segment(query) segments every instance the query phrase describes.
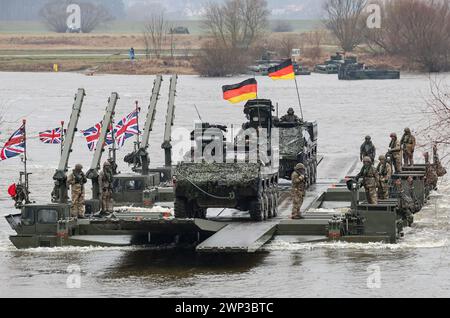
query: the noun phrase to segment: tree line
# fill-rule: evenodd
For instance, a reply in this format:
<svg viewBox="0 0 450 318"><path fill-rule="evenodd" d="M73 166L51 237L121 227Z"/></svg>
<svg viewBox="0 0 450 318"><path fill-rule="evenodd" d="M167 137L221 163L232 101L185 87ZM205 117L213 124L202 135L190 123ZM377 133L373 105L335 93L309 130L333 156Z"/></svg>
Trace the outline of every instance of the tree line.
<svg viewBox="0 0 450 318"><path fill-rule="evenodd" d="M343 50L349 52L362 45L366 46L374 53L402 57L412 64L413 68L420 68L425 71L433 72L446 71L450 69L450 0L380 0L376 1L360 0L327 0L325 7L327 14L326 26L334 34ZM376 4L381 9L379 17L373 17L366 9L368 4ZM379 18L379 27L368 28L368 19Z"/></svg>

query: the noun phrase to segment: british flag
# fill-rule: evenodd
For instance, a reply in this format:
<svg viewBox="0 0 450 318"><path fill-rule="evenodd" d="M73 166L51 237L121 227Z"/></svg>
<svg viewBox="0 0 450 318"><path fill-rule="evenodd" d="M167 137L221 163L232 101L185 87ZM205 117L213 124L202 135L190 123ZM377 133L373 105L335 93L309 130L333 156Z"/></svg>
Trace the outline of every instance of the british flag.
<svg viewBox="0 0 450 318"><path fill-rule="evenodd" d="M46 131L39 133L39 137L41 141L42 142L46 144L61 144L62 142L62 128L57 128L55 129Z"/></svg>
<svg viewBox="0 0 450 318"><path fill-rule="evenodd" d="M26 146L25 139L25 124L23 124L10 138L3 147L0 152L0 161L1 161L18 156L24 153L25 151Z"/></svg>
<svg viewBox="0 0 450 318"><path fill-rule="evenodd" d="M139 134L138 115L138 110L134 110L134 111L120 121L116 126L114 131L115 133L116 143L119 148L124 146L126 140L130 138Z"/></svg>
<svg viewBox="0 0 450 318"><path fill-rule="evenodd" d="M86 139L87 143L87 145L90 151L94 151L97 143L100 137L102 127L102 123L98 123L93 127L82 131L82 133ZM109 145L113 144L113 140L110 132L107 136L106 140L106 144Z"/></svg>

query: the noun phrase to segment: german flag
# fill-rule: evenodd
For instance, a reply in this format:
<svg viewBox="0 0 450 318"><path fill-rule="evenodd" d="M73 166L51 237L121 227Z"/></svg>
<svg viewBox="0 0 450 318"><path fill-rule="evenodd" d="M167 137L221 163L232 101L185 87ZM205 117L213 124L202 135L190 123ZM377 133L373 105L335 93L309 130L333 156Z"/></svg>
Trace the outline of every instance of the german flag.
<svg viewBox="0 0 450 318"><path fill-rule="evenodd" d="M257 98L257 81L254 79L249 79L245 81L238 84L231 85L227 85L222 87L223 91L223 98L234 104L245 101Z"/></svg>
<svg viewBox="0 0 450 318"><path fill-rule="evenodd" d="M273 79L274 80L288 80L295 79L295 74L293 64L291 59L289 59L280 64L280 65L269 68L268 73L269 71L269 77Z"/></svg>

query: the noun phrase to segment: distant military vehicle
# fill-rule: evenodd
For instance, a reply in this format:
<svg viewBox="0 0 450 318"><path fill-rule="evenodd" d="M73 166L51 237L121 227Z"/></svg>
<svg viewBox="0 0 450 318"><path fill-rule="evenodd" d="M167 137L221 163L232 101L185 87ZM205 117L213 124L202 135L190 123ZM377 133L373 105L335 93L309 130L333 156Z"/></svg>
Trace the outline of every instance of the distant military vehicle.
<svg viewBox="0 0 450 318"><path fill-rule="evenodd" d="M290 179L295 167L299 163L303 163L306 168L308 179L308 185L315 184L317 179L317 167L318 163L317 152L318 127L316 122L306 122L300 121L298 122L277 122L275 126L279 129L280 139L280 178Z"/></svg>
<svg viewBox="0 0 450 318"><path fill-rule="evenodd" d="M171 28L170 30L170 34L190 34L190 32L188 28L187 27L179 26L177 27Z"/></svg>
<svg viewBox="0 0 450 318"><path fill-rule="evenodd" d="M270 100L251 100L245 105L244 112L249 120L244 126L244 134L240 134L232 143L223 148L225 140L224 127L214 127L212 135L208 126L202 126L200 132L194 133L196 137L197 147L193 152L200 151L201 157L194 156L190 161L182 162L177 166L174 173L175 191L175 218L206 218L207 208L231 208L249 212L252 220L260 221L277 216L278 205L278 158L274 158L276 153L272 148L271 139L274 126L272 113L274 108ZM219 160L210 163L205 157L205 152L212 143L218 146L209 152ZM251 151L250 146L251 142L264 142L264 144L257 146L260 151ZM260 134L260 127L268 133L264 141ZM255 135L246 135L249 131Z"/></svg>
<svg viewBox="0 0 450 318"><path fill-rule="evenodd" d="M339 80L356 80L375 79L379 80L386 79L400 79L400 71L392 70L375 69L366 67L364 63L359 63L355 60L345 60L345 63L339 67L338 76Z"/></svg>
<svg viewBox="0 0 450 318"><path fill-rule="evenodd" d="M352 62L356 63L356 57L345 57L340 53L339 52L335 55L331 56L329 60L325 61L325 63L316 65L314 69L314 72L324 74L338 74L339 72L340 67L347 62Z"/></svg>

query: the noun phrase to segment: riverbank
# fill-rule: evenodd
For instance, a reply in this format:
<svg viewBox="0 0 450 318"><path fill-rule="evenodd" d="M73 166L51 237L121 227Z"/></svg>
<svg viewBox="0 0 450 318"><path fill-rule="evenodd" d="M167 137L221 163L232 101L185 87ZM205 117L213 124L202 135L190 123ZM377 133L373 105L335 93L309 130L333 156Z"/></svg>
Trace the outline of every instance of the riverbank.
<svg viewBox="0 0 450 318"><path fill-rule="evenodd" d="M58 64L58 70L64 72L80 72L88 75L97 74L115 74L144 75L177 73L181 75L194 75L198 74L193 66L193 61L199 56L200 48L209 38L203 35L176 35L172 40L172 46L163 47L160 58L154 58L155 54L145 48L143 37L139 34L44 34L8 34L2 33L0 37L0 71L19 72L54 72L54 65ZM374 55L360 48L355 53L359 60L369 66L380 68L394 69L404 71L416 71L410 64L399 58L383 55ZM331 42L321 45L321 54L313 58L303 57L299 60L300 64L311 69L317 64L321 64L333 54L339 50L335 43ZM136 52L136 60L132 63L128 57L128 51L132 46ZM284 34L271 34L271 41L275 41L279 37L283 38ZM307 46L302 48L307 51Z"/></svg>

